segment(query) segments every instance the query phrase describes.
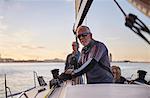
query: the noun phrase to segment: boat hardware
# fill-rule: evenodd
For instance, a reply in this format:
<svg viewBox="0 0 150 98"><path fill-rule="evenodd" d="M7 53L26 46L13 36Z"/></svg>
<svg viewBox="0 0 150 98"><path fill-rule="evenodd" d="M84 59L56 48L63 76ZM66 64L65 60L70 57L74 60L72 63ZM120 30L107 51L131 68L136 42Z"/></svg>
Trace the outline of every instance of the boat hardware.
<svg viewBox="0 0 150 98"><path fill-rule="evenodd" d="M150 42L147 37L146 39L146 35L145 37L141 32L142 31L150 35L150 31L148 27L135 15L131 13L130 12L127 16L126 14L123 10L119 4L116 0L114 0L114 1L119 8L123 14L125 18L125 26L129 28L140 37L150 45Z"/></svg>
<svg viewBox="0 0 150 98"><path fill-rule="evenodd" d="M22 92L18 98L21 98L24 94L25 98L29 98L25 92Z"/></svg>
<svg viewBox="0 0 150 98"><path fill-rule="evenodd" d="M33 97L36 98L37 95L41 92L45 91L47 89L45 88L41 88L43 89L39 89L35 96Z"/></svg>
<svg viewBox="0 0 150 98"><path fill-rule="evenodd" d="M33 71L34 79L34 87L29 88L29 89L22 91L12 94L11 95L11 91L9 87L7 87L6 81L7 83L6 78L6 74L5 77L5 94L6 98L10 97L13 98L13 96L14 96L24 93L22 92L27 92L35 88L36 88L36 82L37 72ZM9 89L10 94L8 96L7 89Z"/></svg>

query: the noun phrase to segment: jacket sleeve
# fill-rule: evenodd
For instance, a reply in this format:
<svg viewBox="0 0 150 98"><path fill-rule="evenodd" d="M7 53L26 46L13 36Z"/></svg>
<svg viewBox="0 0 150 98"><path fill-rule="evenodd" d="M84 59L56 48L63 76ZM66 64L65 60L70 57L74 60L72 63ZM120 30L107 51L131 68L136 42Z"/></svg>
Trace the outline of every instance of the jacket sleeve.
<svg viewBox="0 0 150 98"><path fill-rule="evenodd" d="M103 43L96 43L98 44L94 45L90 53L90 57L93 58L98 62L103 56L103 55L107 54L108 51L106 47Z"/></svg>
<svg viewBox="0 0 150 98"><path fill-rule="evenodd" d="M88 62L87 60L82 66L81 64L81 67L73 71L73 75L74 77L79 76L85 73L94 67L93 65L97 64L98 63L95 59L91 58L89 60L88 58Z"/></svg>
<svg viewBox="0 0 150 98"><path fill-rule="evenodd" d="M69 59L70 55L71 54L67 55L65 63L65 67L64 72L69 66Z"/></svg>

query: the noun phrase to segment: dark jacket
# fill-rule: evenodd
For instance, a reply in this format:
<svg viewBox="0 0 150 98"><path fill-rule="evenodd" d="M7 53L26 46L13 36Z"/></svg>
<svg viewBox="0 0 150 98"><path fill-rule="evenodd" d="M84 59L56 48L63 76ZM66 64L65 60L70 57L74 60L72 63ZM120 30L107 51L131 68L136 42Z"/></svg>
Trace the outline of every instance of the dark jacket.
<svg viewBox="0 0 150 98"><path fill-rule="evenodd" d="M86 73L87 82L88 84L105 83L111 83L113 82L113 78L112 74L110 70L110 64L109 60L107 47L103 44L103 43L93 40L89 43L90 44L84 47L83 48L81 52L81 56L79 62L79 63L81 66L80 68L74 71L75 76L76 75L80 75ZM92 64L85 65L84 62L85 63L91 58L93 58L96 62L95 64L95 62ZM83 65L84 64L84 67Z"/></svg>
<svg viewBox="0 0 150 98"><path fill-rule="evenodd" d="M119 80L115 80L115 83L122 84L123 84L128 81L123 77L121 76Z"/></svg>
<svg viewBox="0 0 150 98"><path fill-rule="evenodd" d="M72 53L68 55L67 56L65 64L65 69L64 70L68 69L69 68L73 68L74 69L75 68L76 70L77 65L76 67L80 54L79 50L77 53Z"/></svg>

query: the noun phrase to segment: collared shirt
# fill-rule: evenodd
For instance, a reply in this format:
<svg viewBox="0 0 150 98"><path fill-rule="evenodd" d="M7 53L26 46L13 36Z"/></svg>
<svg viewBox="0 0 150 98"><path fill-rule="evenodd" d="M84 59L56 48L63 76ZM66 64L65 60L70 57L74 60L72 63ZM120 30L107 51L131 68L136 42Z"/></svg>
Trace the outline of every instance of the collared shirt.
<svg viewBox="0 0 150 98"><path fill-rule="evenodd" d="M75 68L73 67L75 66L71 65L71 61L73 57L75 57L77 61L78 62L80 54L80 52L78 51L76 52L72 52L71 54L67 55L66 61L65 64L65 69L64 70L68 69L69 68Z"/></svg>

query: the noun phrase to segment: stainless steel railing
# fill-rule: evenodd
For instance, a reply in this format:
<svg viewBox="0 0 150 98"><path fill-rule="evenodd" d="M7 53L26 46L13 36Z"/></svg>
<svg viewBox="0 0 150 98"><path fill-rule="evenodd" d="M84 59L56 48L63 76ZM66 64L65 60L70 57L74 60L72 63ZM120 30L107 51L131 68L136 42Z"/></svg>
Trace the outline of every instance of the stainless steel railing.
<svg viewBox="0 0 150 98"><path fill-rule="evenodd" d="M34 83L34 87L28 89L23 91L18 92L13 94L12 95L11 90L7 85L6 73L5 76L5 98L11 97L12 98L13 98L13 96L19 95L19 94L21 95L17 98L22 98L20 97L24 95L26 98L28 98L28 96L24 93L27 92L35 88L36 88L36 84L37 72L33 71L33 75ZM8 90L10 94L8 96Z"/></svg>

